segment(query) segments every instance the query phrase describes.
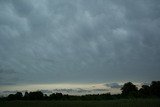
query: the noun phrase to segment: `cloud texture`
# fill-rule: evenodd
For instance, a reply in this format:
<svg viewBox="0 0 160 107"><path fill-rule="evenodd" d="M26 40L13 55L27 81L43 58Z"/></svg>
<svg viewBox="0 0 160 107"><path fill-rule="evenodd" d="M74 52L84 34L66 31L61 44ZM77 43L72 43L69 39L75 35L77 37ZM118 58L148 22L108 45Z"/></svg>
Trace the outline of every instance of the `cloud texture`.
<svg viewBox="0 0 160 107"><path fill-rule="evenodd" d="M0 85L5 84L24 84L22 83L30 84L35 83L84 82L94 82L117 81L150 81L160 78L160 10L160 1L158 0L96 0L21 0L0 0Z"/></svg>

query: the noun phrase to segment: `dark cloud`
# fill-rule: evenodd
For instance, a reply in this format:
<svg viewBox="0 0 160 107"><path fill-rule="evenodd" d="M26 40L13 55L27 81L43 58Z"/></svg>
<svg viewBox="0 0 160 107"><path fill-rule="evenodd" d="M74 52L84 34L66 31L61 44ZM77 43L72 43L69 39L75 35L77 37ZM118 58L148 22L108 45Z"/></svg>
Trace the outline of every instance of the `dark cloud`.
<svg viewBox="0 0 160 107"><path fill-rule="evenodd" d="M4 74L15 74L17 72L11 69L6 69L0 68L0 75L1 73Z"/></svg>
<svg viewBox="0 0 160 107"><path fill-rule="evenodd" d="M113 88L120 88L124 85L121 85L117 83L112 83L108 84L104 84L108 87Z"/></svg>
<svg viewBox="0 0 160 107"><path fill-rule="evenodd" d="M94 82L117 81L149 81L159 79L160 61L160 30L159 32L160 24L160 2L157 0L141 0L137 1L127 0L121 0L117 1L109 0L69 0L71 1L60 0L0 0L0 64L5 69L9 68L14 70L17 74L7 74L1 73L0 77L4 79L10 83L12 81L7 78L20 78L13 83L26 83L30 84L35 83L69 82Z"/></svg>
<svg viewBox="0 0 160 107"><path fill-rule="evenodd" d="M33 6L34 4L32 3L35 3L30 1L32 0L25 1L27 0L15 0L17 1L12 1L12 4L16 14L20 16L21 17L28 17L31 13L34 7Z"/></svg>
<svg viewBox="0 0 160 107"><path fill-rule="evenodd" d="M1 77L0 79L1 80L0 84L4 86L9 85L17 85L15 83L9 82L2 82Z"/></svg>

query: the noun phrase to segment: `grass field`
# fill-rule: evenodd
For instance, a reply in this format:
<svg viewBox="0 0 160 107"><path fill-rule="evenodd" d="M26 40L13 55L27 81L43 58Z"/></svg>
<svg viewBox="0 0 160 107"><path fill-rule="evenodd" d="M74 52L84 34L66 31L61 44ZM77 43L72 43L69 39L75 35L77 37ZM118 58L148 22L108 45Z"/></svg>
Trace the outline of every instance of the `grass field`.
<svg viewBox="0 0 160 107"><path fill-rule="evenodd" d="M135 100L131 99L133 100L118 100L102 101L0 101L0 107L160 107L160 99L139 99Z"/></svg>

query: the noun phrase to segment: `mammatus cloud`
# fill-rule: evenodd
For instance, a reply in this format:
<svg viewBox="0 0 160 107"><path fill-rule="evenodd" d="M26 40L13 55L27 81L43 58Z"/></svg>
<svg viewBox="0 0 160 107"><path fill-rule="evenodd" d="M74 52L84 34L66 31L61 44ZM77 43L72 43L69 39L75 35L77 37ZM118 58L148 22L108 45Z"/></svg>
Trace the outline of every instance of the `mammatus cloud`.
<svg viewBox="0 0 160 107"><path fill-rule="evenodd" d="M15 71L11 69L6 68L8 69L4 69L0 67L0 75L2 75L0 78L0 84L3 85L15 85L15 82L19 81L19 79L16 75L16 71ZM6 79L6 77L7 77L7 78Z"/></svg>
<svg viewBox="0 0 160 107"><path fill-rule="evenodd" d="M2 69L11 69L17 73L11 74L1 73L0 78L0 86L7 83L18 84L49 83L78 82L84 83L85 82L127 81L151 81L159 78L160 72L159 73L160 67L160 30L159 32L160 24L160 6L159 8L160 1L156 0L138 0L140 1L122 0L117 1L109 0L68 0L70 1L62 0L0 0L0 64Z"/></svg>

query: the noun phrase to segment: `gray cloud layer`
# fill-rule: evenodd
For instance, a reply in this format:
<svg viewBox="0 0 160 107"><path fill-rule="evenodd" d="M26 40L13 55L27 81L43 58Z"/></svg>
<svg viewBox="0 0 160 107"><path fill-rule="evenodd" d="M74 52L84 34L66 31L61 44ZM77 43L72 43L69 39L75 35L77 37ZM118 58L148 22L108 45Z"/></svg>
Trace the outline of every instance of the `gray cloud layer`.
<svg viewBox="0 0 160 107"><path fill-rule="evenodd" d="M60 82L90 82L119 81L131 80L136 81L147 81L159 79L160 71L160 1L158 0L96 0L35 0L0 0L0 69L4 69L0 72L0 84L11 83L15 84L22 83L37 83ZM8 74L8 69L14 71L14 73Z"/></svg>
<svg viewBox="0 0 160 107"><path fill-rule="evenodd" d="M104 84L108 87L113 88L119 88L120 89L123 85L118 84L120 83L111 83L109 84Z"/></svg>

